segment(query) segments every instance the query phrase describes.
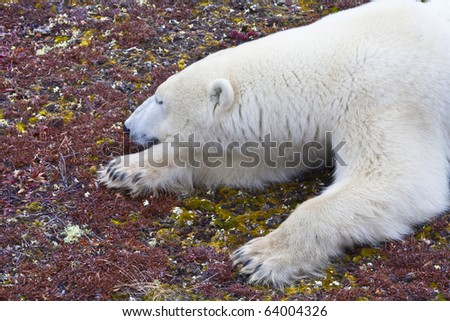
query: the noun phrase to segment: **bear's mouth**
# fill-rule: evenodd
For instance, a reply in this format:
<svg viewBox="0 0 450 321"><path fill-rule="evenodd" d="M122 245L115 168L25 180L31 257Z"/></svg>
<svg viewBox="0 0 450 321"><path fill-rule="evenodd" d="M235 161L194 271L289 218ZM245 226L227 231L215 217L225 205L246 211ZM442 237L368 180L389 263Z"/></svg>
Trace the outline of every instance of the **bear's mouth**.
<svg viewBox="0 0 450 321"><path fill-rule="evenodd" d="M143 146L142 147L143 149L147 149L152 147L161 143L161 142L158 138L154 137L153 137L149 139L145 139L138 142L133 142L137 145Z"/></svg>
<svg viewBox="0 0 450 321"><path fill-rule="evenodd" d="M149 138L145 135L141 135L137 137L131 133L131 131L123 122L123 132L129 136L131 141L138 149L140 151L147 149L156 145L160 144L161 142L158 138L154 137Z"/></svg>
<svg viewBox="0 0 450 321"><path fill-rule="evenodd" d="M143 137L138 138L140 139L136 139L131 136L130 139L131 143L139 150L137 151L142 151L146 149L150 148L161 143L161 141L157 138L150 138L150 139Z"/></svg>

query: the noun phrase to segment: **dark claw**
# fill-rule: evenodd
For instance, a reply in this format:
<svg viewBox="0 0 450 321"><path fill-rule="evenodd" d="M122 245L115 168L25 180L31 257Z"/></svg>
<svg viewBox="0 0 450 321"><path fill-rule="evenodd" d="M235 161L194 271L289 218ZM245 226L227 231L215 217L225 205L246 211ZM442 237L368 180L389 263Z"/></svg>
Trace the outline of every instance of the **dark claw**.
<svg viewBox="0 0 450 321"><path fill-rule="evenodd" d="M252 262L252 259L247 260L243 265L243 269L244 268Z"/></svg>
<svg viewBox="0 0 450 321"><path fill-rule="evenodd" d="M117 171L116 169L112 169L110 173L109 174L109 175L112 180L116 180L115 179L114 177Z"/></svg>
<svg viewBox="0 0 450 321"><path fill-rule="evenodd" d="M235 257L235 260L239 260L242 255L243 249L238 249L240 250L235 251L233 256Z"/></svg>
<svg viewBox="0 0 450 321"><path fill-rule="evenodd" d="M255 269L253 272L254 273L258 272L262 266L264 264L259 264Z"/></svg>
<svg viewBox="0 0 450 321"><path fill-rule="evenodd" d="M120 181L124 181L128 176L129 175L125 172L121 174L119 178Z"/></svg>
<svg viewBox="0 0 450 321"><path fill-rule="evenodd" d="M139 181L142 177L142 173L138 173L133 177L132 182L132 184L134 184Z"/></svg>
<svg viewBox="0 0 450 321"><path fill-rule="evenodd" d="M114 181L118 179L120 174L115 170L114 169L114 174L112 174L112 180Z"/></svg>
<svg viewBox="0 0 450 321"><path fill-rule="evenodd" d="M109 175L112 169L112 168L113 167L109 166L108 165L107 172L106 171L107 175Z"/></svg>

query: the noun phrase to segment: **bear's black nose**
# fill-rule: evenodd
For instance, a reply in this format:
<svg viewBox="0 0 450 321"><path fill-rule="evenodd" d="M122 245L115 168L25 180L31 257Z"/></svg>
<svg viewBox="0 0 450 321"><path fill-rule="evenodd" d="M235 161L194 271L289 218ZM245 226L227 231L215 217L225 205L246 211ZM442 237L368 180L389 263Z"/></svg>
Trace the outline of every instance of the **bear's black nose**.
<svg viewBox="0 0 450 321"><path fill-rule="evenodd" d="M124 122L123 124L123 129L124 133L130 134L128 133L130 133L130 129L127 127L126 126Z"/></svg>

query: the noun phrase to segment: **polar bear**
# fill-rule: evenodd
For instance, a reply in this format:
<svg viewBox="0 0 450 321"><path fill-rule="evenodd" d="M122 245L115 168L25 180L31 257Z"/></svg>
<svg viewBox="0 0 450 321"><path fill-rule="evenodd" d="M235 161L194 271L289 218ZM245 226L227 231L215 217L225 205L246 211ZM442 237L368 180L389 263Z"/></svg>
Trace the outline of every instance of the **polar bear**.
<svg viewBox="0 0 450 321"><path fill-rule="evenodd" d="M258 187L271 182L285 181L311 168L311 157L318 166L330 164L328 149L334 152L334 182L318 196L300 204L278 228L267 235L250 241L232 254L232 260L252 282L270 283L281 287L307 275L319 274L332 257L339 255L344 248L357 244L366 244L398 239L411 231L413 226L425 222L449 208L450 143L450 11L448 6L396 1L371 3L326 17L310 25L281 32L212 54L169 78L123 123L133 141L146 147L142 152L122 156L112 161L99 172L100 180L109 187L128 190L133 195L164 191L187 193L197 185L215 186ZM300 161L292 162L300 154Z"/></svg>

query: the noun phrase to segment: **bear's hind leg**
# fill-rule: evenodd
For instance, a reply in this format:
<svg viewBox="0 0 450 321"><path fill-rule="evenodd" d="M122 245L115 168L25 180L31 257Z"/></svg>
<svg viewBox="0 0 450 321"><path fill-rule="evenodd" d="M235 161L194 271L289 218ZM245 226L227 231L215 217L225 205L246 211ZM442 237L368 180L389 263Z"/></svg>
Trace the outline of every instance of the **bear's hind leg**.
<svg viewBox="0 0 450 321"><path fill-rule="evenodd" d="M435 127L413 118L396 118L390 115L385 122L381 122L369 130L346 136L349 142L341 155L349 166L336 168L336 182L317 197L301 204L280 227L266 236L252 240L232 254L233 263L242 265L241 272L250 275L250 282L270 283L281 287L297 278L320 273L332 257L340 254L344 248L355 244L374 243L392 239L397 239L410 232L413 225L422 223L445 210L449 204L449 189L448 182L449 166L443 146L444 139L439 138L442 133L437 132Z"/></svg>

